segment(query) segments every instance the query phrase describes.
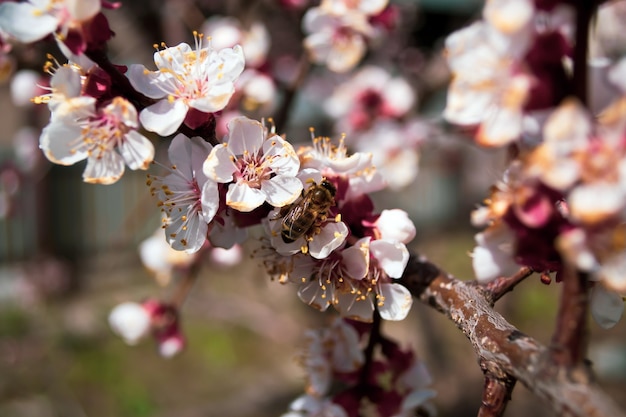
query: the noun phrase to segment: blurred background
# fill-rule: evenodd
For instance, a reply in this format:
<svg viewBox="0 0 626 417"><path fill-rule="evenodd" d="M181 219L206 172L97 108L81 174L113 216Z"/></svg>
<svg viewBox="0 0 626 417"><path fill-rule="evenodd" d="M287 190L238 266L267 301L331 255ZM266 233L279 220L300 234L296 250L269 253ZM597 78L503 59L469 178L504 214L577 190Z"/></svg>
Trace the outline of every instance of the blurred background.
<svg viewBox="0 0 626 417"><path fill-rule="evenodd" d="M327 317L300 303L293 287L270 281L251 254L254 245L244 246L242 262L228 267L208 260L182 311L182 328L189 342L185 351L173 359L162 359L149 339L131 348L110 331L106 316L117 303L169 296L173 289L161 286L140 261L137 246L160 226L159 212L145 185L145 172L127 171L121 181L111 186L89 185L81 181L83 165L64 167L50 165L38 149L38 137L49 116L46 106L34 106L22 97L41 75L45 52L54 51L54 45L13 46L11 70L29 70L25 85L5 78L0 90L0 417L185 417L208 416L257 417L280 416L303 390L303 373L295 360L305 329L323 324ZM420 148L420 172L416 180L398 192L380 192L374 196L378 210L397 207L407 210L419 230L412 247L457 277L472 279L470 253L476 231L469 226L469 212L485 197L489 186L499 178L506 157L499 151L477 149L464 138L441 130ZM272 36L268 62L295 62L301 51L300 15L309 2L290 10L278 1L230 1L152 0L141 2L125 1L120 9L105 11L116 36L110 44L110 58L117 64L142 63L151 67L152 44L190 42L189 34L211 16L232 15L244 22L261 20ZM479 0L394 1L401 9L401 42L394 38L367 59L381 62L394 53L394 62L419 93L418 114L436 119L444 105L448 75L442 55L444 36L481 16ZM428 307L416 304L405 322L385 323L384 330L416 349L433 376L438 395L434 401L440 416L474 416L480 404L482 376L470 345L453 324ZM513 325L544 343L549 344L560 286L541 284L538 277L532 277L496 305ZM590 322L592 333L590 352L600 383L626 408L626 333L623 323L606 332ZM317 134L330 134L330 122L323 116L315 90L334 77L321 68L313 68L309 83L296 93L287 126L278 128L290 137L308 140L308 126L315 126ZM548 408L518 385L506 416L552 416ZM157 159L164 161L168 143L157 143Z"/></svg>

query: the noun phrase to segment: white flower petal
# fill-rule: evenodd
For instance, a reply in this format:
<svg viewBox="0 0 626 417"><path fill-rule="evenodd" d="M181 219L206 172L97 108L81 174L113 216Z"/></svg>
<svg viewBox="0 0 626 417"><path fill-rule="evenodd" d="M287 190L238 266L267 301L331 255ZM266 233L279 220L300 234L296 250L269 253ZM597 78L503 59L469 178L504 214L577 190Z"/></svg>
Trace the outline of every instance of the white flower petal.
<svg viewBox="0 0 626 417"><path fill-rule="evenodd" d="M521 30L534 17L535 9L532 1L528 0L511 0L507 1L490 1L486 3L483 13L484 18L488 23L499 31L508 35L512 35Z"/></svg>
<svg viewBox="0 0 626 417"><path fill-rule="evenodd" d="M126 302L116 306L111 312L108 319L110 326L115 333L123 338L126 343L133 345L137 343L143 337L149 333L151 320L149 315L145 309L140 304L132 302Z"/></svg>
<svg viewBox="0 0 626 417"><path fill-rule="evenodd" d="M202 214L204 221L208 223L211 222L218 210L219 206L219 193L217 183L211 180L206 180L206 182L202 185L201 194Z"/></svg>
<svg viewBox="0 0 626 417"><path fill-rule="evenodd" d="M325 258L333 251L343 244L349 232L347 226L342 222L335 223L331 222L326 224L321 228L320 233L314 236L312 241L309 244L309 252L311 256L317 259L321 259Z"/></svg>
<svg viewBox="0 0 626 417"><path fill-rule="evenodd" d="M364 39L362 35L358 33L351 33L353 34L348 34L337 43L333 43L333 46L327 54L326 61L328 68L332 71L340 73L347 72L356 66L365 54L367 47Z"/></svg>
<svg viewBox="0 0 626 417"><path fill-rule="evenodd" d="M331 353L332 367L334 370L347 373L352 372L360 368L364 362L364 354L359 343L359 335L355 328L347 323L343 320L337 318L330 329L333 333L332 337L334 342Z"/></svg>
<svg viewBox="0 0 626 417"><path fill-rule="evenodd" d="M415 91L405 79L401 78L397 78L391 80L385 84L383 93L386 101L389 105L394 114L394 115L401 116L407 113L412 107L415 101Z"/></svg>
<svg viewBox="0 0 626 417"><path fill-rule="evenodd" d="M571 217L579 221L588 224L597 224L615 216L622 211L626 202L626 195L622 192L619 184L599 183L594 183L581 185L573 189L567 199Z"/></svg>
<svg viewBox="0 0 626 417"><path fill-rule="evenodd" d="M557 248L563 257L582 271L592 272L598 269L599 265L597 260L591 249L587 240L587 236L584 230L580 228L575 228L568 231L561 233L557 238L555 243Z"/></svg>
<svg viewBox="0 0 626 417"><path fill-rule="evenodd" d="M620 252L609 257L603 261L599 274L603 283L604 283L609 290L615 291L621 293L626 293L626 255L624 252Z"/></svg>
<svg viewBox="0 0 626 417"><path fill-rule="evenodd" d="M333 304L336 310L340 313L342 317L348 318L364 322L371 323L373 320L374 305L370 296L363 299L359 298L360 296L348 293L336 293L336 303Z"/></svg>
<svg viewBox="0 0 626 417"><path fill-rule="evenodd" d="M382 298L378 307L381 318L386 320L397 321L403 320L407 315L411 308L413 301L411 294L408 289L401 285L396 283L384 283L380 285L380 294Z"/></svg>
<svg viewBox="0 0 626 417"><path fill-rule="evenodd" d="M47 158L52 162L62 165L71 165L86 158L88 154L87 150L76 151L73 144L82 141L82 129L76 125L70 125L60 122L52 122L43 129L40 139L40 146Z"/></svg>
<svg viewBox="0 0 626 417"><path fill-rule="evenodd" d="M178 210L174 210L165 229L167 241L174 250L183 250L188 253L192 253L196 252L202 247L206 240L208 229L208 225L202 216L194 215L188 216L184 216L184 212L178 212Z"/></svg>
<svg viewBox="0 0 626 417"><path fill-rule="evenodd" d="M267 181L263 181L261 185L261 191L265 194L268 203L275 207L282 207L292 203L301 195L303 187L301 181L297 178L293 176L277 175Z"/></svg>
<svg viewBox="0 0 626 417"><path fill-rule="evenodd" d="M142 110L139 117L141 122L145 129L156 133L162 136L168 136L174 133L180 126L183 122L187 113L188 109L187 105L181 100L176 100L169 102L166 98Z"/></svg>
<svg viewBox="0 0 626 417"><path fill-rule="evenodd" d="M501 107L486 117L481 125L476 137L477 143L484 146L492 146L496 147L506 145L518 139L522 132L522 126L523 114L520 108L505 108Z"/></svg>
<svg viewBox="0 0 626 417"><path fill-rule="evenodd" d="M225 108L235 91L234 83L220 83L222 84L215 85L211 88L209 93L203 96L188 101L189 106L203 112L210 113L217 112Z"/></svg>
<svg viewBox="0 0 626 417"><path fill-rule="evenodd" d="M132 86L138 91L149 98L160 99L166 96L167 94L161 86L162 82L170 78L169 77L159 72L148 71L144 65L134 64L129 66L127 76Z"/></svg>
<svg viewBox="0 0 626 417"><path fill-rule="evenodd" d="M211 179L218 182L225 183L231 182L233 179L233 174L237 169L235 164L233 161L234 157L230 149L223 144L218 144L213 149L203 164L203 171L206 176Z"/></svg>
<svg viewBox="0 0 626 417"><path fill-rule="evenodd" d="M342 265L350 277L354 279L362 279L367 275L369 268L369 242L370 238L366 237L359 240L352 246L341 251L342 259Z"/></svg>
<svg viewBox="0 0 626 417"><path fill-rule="evenodd" d="M294 176L298 174L300 163L299 158L292 145L278 136L274 135L263 142L263 153L266 160L271 161L270 165L274 173L279 175Z"/></svg>
<svg viewBox="0 0 626 417"><path fill-rule="evenodd" d="M81 73L73 67L68 65L64 65L57 69L50 80L50 85L54 92L61 94L67 98L71 98L80 96L82 86L81 85Z"/></svg>
<svg viewBox="0 0 626 417"><path fill-rule="evenodd" d="M10 2L0 3L0 30L14 37L19 41L25 43L30 43L41 39L55 31L60 21L55 17L27 2L20 3Z"/></svg>
<svg viewBox="0 0 626 417"><path fill-rule="evenodd" d="M141 169L143 170L147 170L154 157L154 146L150 140L136 131L130 130L125 136L118 148L126 164L133 170Z"/></svg>
<svg viewBox="0 0 626 417"><path fill-rule="evenodd" d="M500 276L509 276L519 270L519 265L516 264L513 258L513 242L515 242L515 237L513 233L507 226L502 225L500 226L493 226L474 236L478 244L475 248L472 254L472 263L476 279L482 283L488 282Z"/></svg>
<svg viewBox="0 0 626 417"><path fill-rule="evenodd" d="M184 347L184 341L179 334L176 334L163 340L159 340L158 349L161 356L165 358L171 358L181 352Z"/></svg>
<svg viewBox="0 0 626 417"><path fill-rule="evenodd" d="M107 184L112 184L119 180L125 171L124 158L112 149L96 154L92 154L87 160L87 165L83 173L83 180L88 183Z"/></svg>
<svg viewBox="0 0 626 417"><path fill-rule="evenodd" d="M209 235L209 239L214 248L221 248L228 249L232 248L237 244L241 244L247 240L248 236L248 230L245 228L240 228L236 226L231 216L226 214L230 211L228 210L222 212L221 217L224 221L224 226L218 222L213 222L211 231Z"/></svg>
<svg viewBox="0 0 626 417"><path fill-rule="evenodd" d="M228 125L228 141L227 145L229 150L235 155L243 155L245 151L254 154L262 148L264 133L264 129L261 123L255 120L250 119L244 116L232 118Z"/></svg>
<svg viewBox="0 0 626 417"><path fill-rule="evenodd" d="M415 226L408 216L408 213L400 209L394 209L390 210L383 210L375 223L377 228L381 234L382 239L399 241L406 244L412 240L416 234Z"/></svg>
<svg viewBox="0 0 626 417"><path fill-rule="evenodd" d="M380 266L385 272L389 276L393 278L401 278L409 258L409 253L404 244L400 242L383 240L375 240L370 243L370 249L371 253L377 260Z"/></svg>
<svg viewBox="0 0 626 417"><path fill-rule="evenodd" d="M203 182L207 178L202 171L197 167L201 167L212 149L212 145L199 137L189 138L183 134L177 134L172 140L168 149L168 158L177 171L181 172L186 179L190 180L195 177L200 186Z"/></svg>
<svg viewBox="0 0 626 417"><path fill-rule="evenodd" d="M626 57L622 57L610 70L608 76L609 81L618 87L621 91L621 92L626 94Z"/></svg>
<svg viewBox="0 0 626 417"><path fill-rule="evenodd" d="M188 56L192 50L191 46L186 43L182 42L175 46L163 49L157 51L152 55L157 68L162 69L178 71L184 71L184 68L186 60L186 56ZM162 71L162 73L167 73L170 71ZM197 58L197 55L192 55L196 58Z"/></svg>
<svg viewBox="0 0 626 417"><path fill-rule="evenodd" d="M226 204L230 207L242 212L249 212L260 206L265 202L266 196L260 189L251 188L247 183L241 182L243 183L234 183L229 185L228 191L226 197Z"/></svg>
<svg viewBox="0 0 626 417"><path fill-rule="evenodd" d="M327 292L321 288L319 282L316 280L311 280L301 285L298 291L298 297L305 303L321 311L325 311L330 305L330 301Z"/></svg>
<svg viewBox="0 0 626 417"><path fill-rule="evenodd" d="M84 21L90 19L100 12L101 4L101 0L64 0L65 3L69 12L72 17L79 21Z"/></svg>
<svg viewBox="0 0 626 417"><path fill-rule="evenodd" d="M235 80L241 74L245 67L245 62L244 51L240 45L236 45L232 48L225 48L218 51L217 55L219 62L218 68L220 70L215 78L219 82L229 83Z"/></svg>

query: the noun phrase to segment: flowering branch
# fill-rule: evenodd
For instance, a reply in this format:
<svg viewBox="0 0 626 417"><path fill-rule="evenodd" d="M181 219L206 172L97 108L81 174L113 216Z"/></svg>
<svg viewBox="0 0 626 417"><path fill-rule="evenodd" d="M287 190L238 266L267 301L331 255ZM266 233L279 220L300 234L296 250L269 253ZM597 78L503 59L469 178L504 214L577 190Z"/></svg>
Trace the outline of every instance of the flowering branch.
<svg viewBox="0 0 626 417"><path fill-rule="evenodd" d="M493 310L483 288L472 283L463 282L445 273L435 265L416 255L412 254L404 274L400 281L411 293L414 297L445 315L468 337L480 361L491 369L499 369L499 375L506 375L523 383L532 393L545 400L555 412L575 416L626 416L608 396L584 374L573 372L560 372L561 368L549 360L549 349L534 339L524 334L510 324L498 313Z"/></svg>
<svg viewBox="0 0 626 417"><path fill-rule="evenodd" d="M573 267L566 265L563 277L563 287L556 322L555 331L552 338L551 353L551 358L554 363L562 367L571 367L582 363L585 357L587 341L587 326L586 322L589 305L589 294L590 284L588 274L576 271ZM573 85L573 93L582 105L586 108L588 99L588 76L587 72L588 60L588 43L590 24L596 8L595 2L576 2L576 40L574 52Z"/></svg>

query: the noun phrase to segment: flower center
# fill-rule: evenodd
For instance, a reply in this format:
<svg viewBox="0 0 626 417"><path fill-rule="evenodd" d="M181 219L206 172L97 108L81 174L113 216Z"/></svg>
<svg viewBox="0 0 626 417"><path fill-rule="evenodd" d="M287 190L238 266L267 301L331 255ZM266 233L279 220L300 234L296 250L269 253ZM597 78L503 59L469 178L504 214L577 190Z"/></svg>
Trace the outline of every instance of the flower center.
<svg viewBox="0 0 626 417"><path fill-rule="evenodd" d="M258 153L252 154L247 151L245 151L241 158L237 159L235 163L237 170L235 173L235 178L239 181L245 182L252 188L260 188L262 182L270 179L273 173L269 159Z"/></svg>

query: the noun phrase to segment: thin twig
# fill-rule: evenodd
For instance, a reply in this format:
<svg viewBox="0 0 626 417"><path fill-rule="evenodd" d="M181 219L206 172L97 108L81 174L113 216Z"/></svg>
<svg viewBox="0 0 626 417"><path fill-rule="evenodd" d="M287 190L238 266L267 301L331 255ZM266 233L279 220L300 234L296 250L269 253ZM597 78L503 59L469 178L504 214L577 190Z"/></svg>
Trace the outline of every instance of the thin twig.
<svg viewBox="0 0 626 417"><path fill-rule="evenodd" d="M179 281L177 281L177 286L170 300L169 304L173 306L178 311L179 311L191 290L197 279L202 266L202 261L204 257L199 254L198 253L195 259L184 271Z"/></svg>
<svg viewBox="0 0 626 417"><path fill-rule="evenodd" d="M556 320L556 324L551 344L551 358L554 363L563 368L571 368L585 363L588 334L587 318L589 299L589 282L587 274L578 272L571 268L563 273L562 291Z"/></svg>
<svg viewBox="0 0 626 417"><path fill-rule="evenodd" d="M496 302L505 294L513 290L515 286L531 275L535 272L529 267L523 267L515 274L508 277L499 277L485 286L485 290L492 303Z"/></svg>
<svg viewBox="0 0 626 417"><path fill-rule="evenodd" d="M381 318L377 309L373 314L373 321L370 330L368 343L364 350L364 355L365 361L361 369L359 381L359 385L366 387L368 384L369 375L374 359L374 350L377 344L380 343ZM367 390L363 390L363 394L365 394Z"/></svg>

